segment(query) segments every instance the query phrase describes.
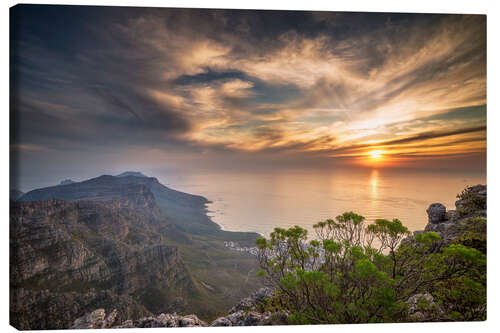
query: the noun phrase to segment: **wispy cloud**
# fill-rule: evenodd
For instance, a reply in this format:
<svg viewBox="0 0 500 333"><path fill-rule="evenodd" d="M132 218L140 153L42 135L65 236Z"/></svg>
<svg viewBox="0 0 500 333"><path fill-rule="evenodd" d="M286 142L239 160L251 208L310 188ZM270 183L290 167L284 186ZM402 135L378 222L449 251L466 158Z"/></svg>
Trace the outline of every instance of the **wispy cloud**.
<svg viewBox="0 0 500 333"><path fill-rule="evenodd" d="M43 9L23 6L14 15L13 75L16 88L12 110L16 127L11 139L16 146L40 145L61 150L118 150L133 147L154 149L165 154L216 154L221 152L250 153L256 157L268 154L298 154L330 159L341 155L362 156L372 147L383 146L394 156L439 156L458 152L477 153L485 150L486 60L486 21L484 16L466 15L445 15L341 13L108 8L104 16L98 7L51 7ZM67 24L68 10L77 19Z"/></svg>

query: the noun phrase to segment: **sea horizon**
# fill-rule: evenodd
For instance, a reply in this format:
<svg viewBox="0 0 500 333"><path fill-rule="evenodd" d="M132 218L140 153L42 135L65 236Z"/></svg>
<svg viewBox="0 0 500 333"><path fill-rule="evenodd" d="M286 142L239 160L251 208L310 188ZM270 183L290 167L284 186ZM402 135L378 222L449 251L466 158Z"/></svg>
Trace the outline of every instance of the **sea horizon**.
<svg viewBox="0 0 500 333"><path fill-rule="evenodd" d="M220 172L215 170L193 171L182 173L170 173L154 175L162 183L172 189L195 195L201 195L207 199L206 212L212 221L220 226L221 230L240 232L256 232L266 237L277 227L289 228L298 225L308 229L310 237L314 235L313 224L326 219L335 217L347 211L353 211L364 216L366 223L373 223L377 218L400 219L411 231L422 230L428 222L426 210L431 203L442 203L450 210L455 210L456 195L469 186L480 184L486 185L486 174L480 172L454 170L446 174L430 170L351 169L337 168L331 171L325 170L292 170L241 172L236 170ZM415 183L425 184L427 188L415 187ZM297 179L296 183L287 183L287 179ZM438 184L436 178L441 180Z"/></svg>

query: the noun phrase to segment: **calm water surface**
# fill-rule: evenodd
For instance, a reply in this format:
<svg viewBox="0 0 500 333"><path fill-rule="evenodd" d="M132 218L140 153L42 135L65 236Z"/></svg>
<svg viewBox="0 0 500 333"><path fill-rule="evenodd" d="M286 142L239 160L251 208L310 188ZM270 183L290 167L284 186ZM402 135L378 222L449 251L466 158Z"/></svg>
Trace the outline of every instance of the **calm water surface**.
<svg viewBox="0 0 500 333"><path fill-rule="evenodd" d="M426 209L432 202L441 202L449 209L454 209L455 196L467 185L486 184L485 174L419 171L376 169L371 170L363 169L336 169L331 171L319 170L284 170L268 172L206 172L179 174L165 174L158 177L161 182L174 189L203 196L212 201L209 207L211 219L226 230L235 231L254 231L268 236L275 226L286 227L297 225L305 227L312 232L312 225L319 221L336 216L346 211L353 211L364 216L370 222L377 218L399 218L411 230L423 229L427 221Z"/></svg>

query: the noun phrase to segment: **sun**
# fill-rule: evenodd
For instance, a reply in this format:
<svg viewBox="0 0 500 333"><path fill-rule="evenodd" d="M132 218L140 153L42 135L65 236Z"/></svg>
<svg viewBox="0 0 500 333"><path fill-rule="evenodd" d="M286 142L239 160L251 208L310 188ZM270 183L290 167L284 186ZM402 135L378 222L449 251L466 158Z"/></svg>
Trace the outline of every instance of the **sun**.
<svg viewBox="0 0 500 333"><path fill-rule="evenodd" d="M375 151L370 151L369 154L372 159L379 159L383 157L384 152L380 150L373 150Z"/></svg>

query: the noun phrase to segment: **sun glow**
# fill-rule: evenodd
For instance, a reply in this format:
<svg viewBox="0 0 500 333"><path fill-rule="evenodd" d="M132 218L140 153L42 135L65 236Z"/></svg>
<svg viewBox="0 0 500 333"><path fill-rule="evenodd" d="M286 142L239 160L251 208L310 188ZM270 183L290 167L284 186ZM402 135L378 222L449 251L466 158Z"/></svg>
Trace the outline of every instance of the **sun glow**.
<svg viewBox="0 0 500 333"><path fill-rule="evenodd" d="M373 150L375 151L370 151L369 154L371 158L375 159L379 159L383 157L384 152L380 150Z"/></svg>

